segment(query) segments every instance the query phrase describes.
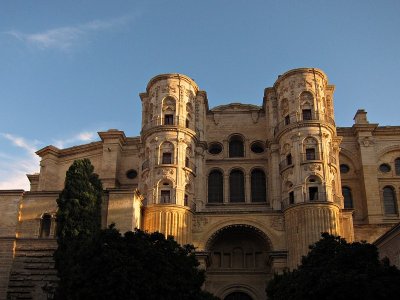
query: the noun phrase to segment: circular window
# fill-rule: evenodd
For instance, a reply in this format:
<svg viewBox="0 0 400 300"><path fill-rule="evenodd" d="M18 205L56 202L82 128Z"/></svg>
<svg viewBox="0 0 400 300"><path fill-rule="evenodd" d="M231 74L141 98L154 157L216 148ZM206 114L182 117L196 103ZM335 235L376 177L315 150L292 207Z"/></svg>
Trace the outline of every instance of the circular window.
<svg viewBox="0 0 400 300"><path fill-rule="evenodd" d="M211 143L208 150L209 153L215 155L221 153L222 149L222 145L218 143Z"/></svg>
<svg viewBox="0 0 400 300"><path fill-rule="evenodd" d="M128 170L126 174L127 178L132 179L136 178L137 176L137 171L133 169L129 170Z"/></svg>
<svg viewBox="0 0 400 300"><path fill-rule="evenodd" d="M251 144L251 151L258 154L259 153L263 153L264 151L264 146L262 142L255 142Z"/></svg>
<svg viewBox="0 0 400 300"><path fill-rule="evenodd" d="M342 174L348 173L350 169L348 165L344 164L340 164L340 173L344 173Z"/></svg>
<svg viewBox="0 0 400 300"><path fill-rule="evenodd" d="M385 163L383 165L382 163L379 167L379 170L384 173L388 173L391 169L390 165L389 165Z"/></svg>

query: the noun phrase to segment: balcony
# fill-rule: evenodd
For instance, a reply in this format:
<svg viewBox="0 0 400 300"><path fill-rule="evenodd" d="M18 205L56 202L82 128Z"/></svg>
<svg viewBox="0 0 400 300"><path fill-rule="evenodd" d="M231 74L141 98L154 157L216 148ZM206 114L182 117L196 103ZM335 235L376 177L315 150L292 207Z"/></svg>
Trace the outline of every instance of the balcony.
<svg viewBox="0 0 400 300"><path fill-rule="evenodd" d="M301 163L307 163L320 162L322 159L321 153L319 152L307 152L305 153L301 153Z"/></svg>
<svg viewBox="0 0 400 300"><path fill-rule="evenodd" d="M274 136L278 135L279 132L285 128L290 125L302 123L313 123L316 121L321 121L329 124L330 125L335 126L335 122L334 122L333 118L330 117L324 114L316 113L310 113L305 114L297 113L293 113L288 115L274 127Z"/></svg>
<svg viewBox="0 0 400 300"><path fill-rule="evenodd" d="M279 164L279 171L281 172L288 168L292 167L294 166L293 161L293 160L283 159L285 160L282 160Z"/></svg>
<svg viewBox="0 0 400 300"><path fill-rule="evenodd" d="M328 199L327 193L323 192L317 192L310 195L311 194L303 195L302 200L297 202L295 198L293 203L290 202L290 198L289 197L282 199L281 204L281 209L285 209L290 206L305 203L322 203L320 202L327 203L334 203L332 202L338 203L337 200L338 197L334 195L332 199Z"/></svg>
<svg viewBox="0 0 400 300"><path fill-rule="evenodd" d="M170 117L165 116L164 118L158 118L147 123L143 125L142 130L142 132L149 130L149 129L161 126L177 127L182 128L186 128L191 129L190 123L189 123L187 118L184 117L174 116L171 115Z"/></svg>
<svg viewBox="0 0 400 300"><path fill-rule="evenodd" d="M196 173L196 165L187 159L186 158L185 164L185 168L189 169L194 173Z"/></svg>

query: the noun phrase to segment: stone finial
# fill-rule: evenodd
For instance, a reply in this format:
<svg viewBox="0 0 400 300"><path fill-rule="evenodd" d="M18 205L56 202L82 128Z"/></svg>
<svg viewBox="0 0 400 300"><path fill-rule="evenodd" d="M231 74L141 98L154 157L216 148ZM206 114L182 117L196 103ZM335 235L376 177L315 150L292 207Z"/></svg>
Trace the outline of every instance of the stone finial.
<svg viewBox="0 0 400 300"><path fill-rule="evenodd" d="M355 122L355 124L367 124L369 123L367 117L367 112L363 109L358 109L353 119Z"/></svg>

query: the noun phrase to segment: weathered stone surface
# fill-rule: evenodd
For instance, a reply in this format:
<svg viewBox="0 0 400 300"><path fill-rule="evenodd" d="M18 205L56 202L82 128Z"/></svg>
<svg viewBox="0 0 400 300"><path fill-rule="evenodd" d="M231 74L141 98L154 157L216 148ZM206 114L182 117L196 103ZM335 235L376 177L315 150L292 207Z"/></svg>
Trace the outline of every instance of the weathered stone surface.
<svg viewBox="0 0 400 300"><path fill-rule="evenodd" d="M174 235L180 243L191 243L196 246L201 266L208 273L205 288L222 298L235 291L245 292L254 299L264 299L266 283L273 273L296 267L302 255L307 253L309 244L319 239L321 231L339 234L349 240L366 240L372 243L399 221L400 179L400 126L380 126L368 122L366 111L358 110L353 127L336 127L333 98L334 86L329 84L326 74L319 69L303 68L289 71L278 77L273 86L265 89L261 106L236 103L209 108L207 96L190 77L179 74L164 74L153 77L140 97L142 102L142 129L139 137L126 137L124 132L114 129L98 133L101 141L64 149L48 146L36 152L41 158L40 173L29 175L31 191L0 191L0 300L5 299L7 294L18 299L46 299L42 289L46 282L57 281L52 254L56 246L54 238L55 226L56 200L63 187L66 171L75 159L89 158L102 181L105 189L102 217L103 227L113 223L123 231L139 228ZM399 255L391 247L398 244L392 234L379 244L384 254ZM384 201L383 188L393 187L395 211L390 211ZM50 234L42 230L42 216L51 217ZM351 191L351 199L342 197L342 186ZM388 171L380 170L382 163L390 166ZM218 180L212 179L210 174L217 174ZM256 188L265 185L265 191Z"/></svg>

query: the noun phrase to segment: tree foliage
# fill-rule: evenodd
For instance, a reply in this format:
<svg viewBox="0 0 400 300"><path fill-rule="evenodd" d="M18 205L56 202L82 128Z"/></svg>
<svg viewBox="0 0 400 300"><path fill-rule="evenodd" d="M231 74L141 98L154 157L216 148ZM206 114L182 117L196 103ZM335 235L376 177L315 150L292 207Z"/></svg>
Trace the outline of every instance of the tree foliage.
<svg viewBox="0 0 400 300"><path fill-rule="evenodd" d="M198 269L198 263L194 255L194 247L190 245L181 247L172 237L165 238L161 233L155 233L149 234L139 230L127 232L123 237L113 225L107 229L101 230L101 217L102 185L97 175L93 173L94 168L88 159L75 161L67 171L64 189L57 200L58 205L57 220L57 237L58 247L54 255L59 281L55 296L57 300L104 299L110 300L125 299L161 300L165 299L216 300L214 296L201 290L205 278L204 271Z"/></svg>
<svg viewBox="0 0 400 300"><path fill-rule="evenodd" d="M268 284L267 293L269 299L396 299L400 293L400 272L395 266L390 266L388 260L380 261L376 246L364 242L347 243L344 239L324 233L321 240L310 246L310 251L308 255L302 258L302 264L294 271L275 276Z"/></svg>
<svg viewBox="0 0 400 300"><path fill-rule="evenodd" d="M94 168L89 159L75 160L66 173L65 186L57 200L58 208L56 222L57 220L57 239L58 247L54 254L55 264L60 281L59 281L57 294L59 299L63 299L62 295L66 295L68 290L72 289L73 285L70 279L78 270L76 254L85 240L98 232L101 228L101 215L102 189L102 185L98 175L93 172Z"/></svg>
<svg viewBox="0 0 400 300"><path fill-rule="evenodd" d="M181 247L172 237L166 238L162 233L155 233L149 234L139 230L128 232L123 236L112 225L110 228L103 230L83 243L76 254L78 267L74 275L70 280L75 289L68 291L68 299L141 299L145 300L160 299L190 299L197 300L216 299L211 295L200 290L205 278L203 271L197 268L198 263L194 255L194 247L190 245Z"/></svg>

